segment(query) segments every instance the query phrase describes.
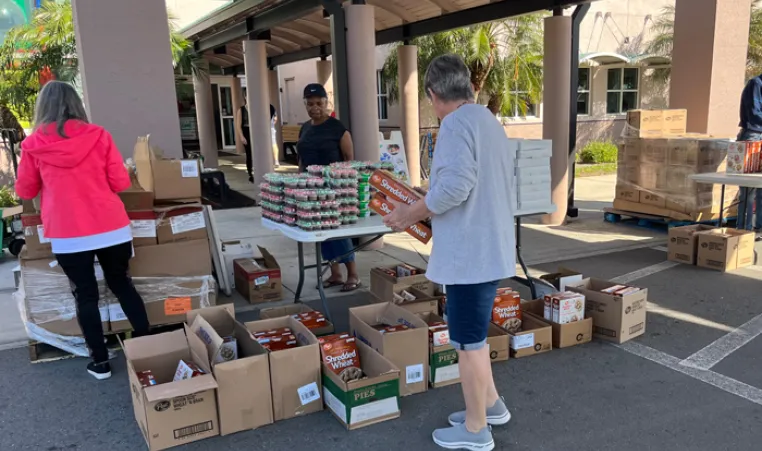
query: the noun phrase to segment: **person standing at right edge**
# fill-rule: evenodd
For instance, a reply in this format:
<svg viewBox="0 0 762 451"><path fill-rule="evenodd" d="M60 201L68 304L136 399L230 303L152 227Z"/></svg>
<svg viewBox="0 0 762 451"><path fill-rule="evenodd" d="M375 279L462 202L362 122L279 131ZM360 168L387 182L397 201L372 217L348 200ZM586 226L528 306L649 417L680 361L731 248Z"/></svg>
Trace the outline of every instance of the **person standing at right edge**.
<svg viewBox="0 0 762 451"><path fill-rule="evenodd" d="M740 124L741 130L737 137L737 141L762 141L762 74L750 80L747 84L742 94L740 112ZM757 234L762 233L762 189L753 189L741 187L741 202L738 208L738 219L742 220L746 230L752 230L752 224ZM754 208L756 202L756 219L754 219ZM759 234L756 240L760 240ZM746 199L746 204L742 201Z"/></svg>
<svg viewBox="0 0 762 451"><path fill-rule="evenodd" d="M41 194L41 210L45 236L50 239L56 259L69 280L75 300L78 320L93 360L87 367L89 374L100 380L111 377L108 350L105 343L99 307L99 289L94 266L97 257L107 285L117 298L133 329L135 338L149 333L149 323L144 303L129 277L129 261L132 255L132 238L131 225L124 206L116 193L131 187L130 177L110 134L100 126L89 123L82 102L74 88L66 83L51 80L40 90L35 109L35 131L22 143L22 155L15 189L20 198L30 200Z"/></svg>
<svg viewBox="0 0 762 451"><path fill-rule="evenodd" d="M252 149L250 139L251 139L248 109L245 96L243 97L243 106L236 112L235 119L235 129L237 139L243 144L246 158L246 166L249 182L254 184L253 171L253 162Z"/></svg>
<svg viewBox="0 0 762 451"><path fill-rule="evenodd" d="M462 59L454 55L444 55L435 59L429 66L424 79L425 92L441 122L430 179L430 190L423 200L410 205L396 204L393 212L384 218L384 222L396 231L401 231L418 221L431 217L434 239L426 278L446 287L448 323L451 343L458 353L462 389L467 410L449 415L450 427L433 431L433 441L442 448L487 451L495 448L490 426L507 424L511 415L495 387L488 347L486 343L494 300L500 281L515 275L516 269L513 200L515 194L514 155L502 125L485 106L473 104L474 94L469 71Z"/></svg>

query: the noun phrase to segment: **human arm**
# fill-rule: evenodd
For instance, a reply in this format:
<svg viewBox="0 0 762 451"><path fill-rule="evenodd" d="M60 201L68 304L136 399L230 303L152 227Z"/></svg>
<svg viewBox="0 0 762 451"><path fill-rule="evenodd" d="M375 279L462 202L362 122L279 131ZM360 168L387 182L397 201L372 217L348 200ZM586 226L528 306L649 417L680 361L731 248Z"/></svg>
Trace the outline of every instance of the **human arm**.
<svg viewBox="0 0 762 451"><path fill-rule="evenodd" d="M242 115L240 109L235 112L234 118L234 122L236 138L240 141L239 142L245 146L248 144L247 138L244 135L242 128Z"/></svg>
<svg viewBox="0 0 762 451"><path fill-rule="evenodd" d="M19 163L17 179L15 185L15 189L16 193L21 199L28 200L34 199L40 192L42 185L42 181L37 160L31 155L27 153L23 153Z"/></svg>
<svg viewBox="0 0 762 451"><path fill-rule="evenodd" d="M472 140L468 139L464 133L448 128L444 128L440 133L435 154L437 159L433 176L436 180L425 197L426 206L435 215L440 215L460 205L467 200L477 181L477 166L474 156Z"/></svg>
<svg viewBox="0 0 762 451"><path fill-rule="evenodd" d="M121 154L115 144L111 135L105 131L104 137L106 148L106 169L108 182L113 192L118 193L130 188L131 184L130 175L126 168Z"/></svg>
<svg viewBox="0 0 762 451"><path fill-rule="evenodd" d="M345 131L340 141L340 148L343 160L344 161L352 161L354 158L354 152L353 143L351 135L349 131Z"/></svg>

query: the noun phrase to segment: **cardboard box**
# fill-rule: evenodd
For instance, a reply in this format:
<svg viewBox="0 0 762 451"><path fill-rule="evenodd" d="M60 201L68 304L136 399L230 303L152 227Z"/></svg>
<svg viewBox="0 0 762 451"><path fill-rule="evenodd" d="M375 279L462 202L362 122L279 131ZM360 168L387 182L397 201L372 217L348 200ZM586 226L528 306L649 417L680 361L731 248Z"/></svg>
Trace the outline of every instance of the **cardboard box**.
<svg viewBox="0 0 762 451"><path fill-rule="evenodd" d="M260 310L260 319L266 319L287 317L298 314L312 312L316 311L305 304L297 303L292 305L281 307L268 308ZM335 333L334 325L326 319L325 326L309 330L318 337L326 335L330 335Z"/></svg>
<svg viewBox="0 0 762 451"><path fill-rule="evenodd" d="M143 211L152 210L154 205L154 193L150 191L146 191L138 187L139 188L131 188L118 194L125 207L128 212L133 211Z"/></svg>
<svg viewBox="0 0 762 451"><path fill-rule="evenodd" d="M497 362L506 361L509 359L510 349L510 336L508 332L493 323L489 324L487 343L489 347L490 358L493 363Z"/></svg>
<svg viewBox="0 0 762 451"><path fill-rule="evenodd" d="M424 269L417 268L420 273L416 275L404 277L395 277L387 273L381 268L372 268L370 275L370 290L373 295L386 302L392 302L394 298L394 293L398 293L403 290L414 288L420 292L434 294L434 284L426 278ZM396 271L397 266L393 266L385 269Z"/></svg>
<svg viewBox="0 0 762 451"><path fill-rule="evenodd" d="M552 329L550 325L544 321L531 315L528 315L522 318L522 331L514 334L509 333L510 351L511 357L516 358L526 357L551 351L552 349Z"/></svg>
<svg viewBox="0 0 762 451"><path fill-rule="evenodd" d="M190 204L188 205L181 205L155 208L157 224L157 234L158 244L163 244L177 242L208 239L208 237L204 215L204 207L199 204Z"/></svg>
<svg viewBox="0 0 762 451"><path fill-rule="evenodd" d="M235 287L234 260L238 259L255 258L255 252L252 244L238 240L221 241L221 250L226 272L233 288Z"/></svg>
<svg viewBox="0 0 762 451"><path fill-rule="evenodd" d="M537 319L544 321L550 324L552 329L552 344L553 348L558 349L584 344L592 341L593 327L593 318L585 318L584 320L565 324L559 324L544 319L543 315L544 303L542 298L537 300L522 302L522 313L531 315Z"/></svg>
<svg viewBox="0 0 762 451"><path fill-rule="evenodd" d="M187 323L191 324L191 328L206 344L212 364L212 369L218 385L217 395L221 436L241 431L253 429L273 423L272 396L268 353L251 335L244 325L235 320L235 311L232 303L228 305L191 311L187 315ZM234 337L238 355L235 360L225 361L221 354L226 345L223 337Z"/></svg>
<svg viewBox="0 0 762 451"><path fill-rule="evenodd" d="M197 199L201 197L200 168L198 160L174 160L162 158L161 151L150 146L149 137L139 137L135 146L133 158L136 166L138 180L142 188L147 191L153 191L155 201L170 200L180 200Z"/></svg>
<svg viewBox="0 0 762 451"><path fill-rule="evenodd" d="M273 397L273 405L274 421L279 421L318 412L323 409L323 403L321 399L321 360L318 340L306 327L291 317L282 317L251 322L244 324L251 333L272 330L284 327L290 328L297 338L300 345L296 348L269 353L270 375Z"/></svg>
<svg viewBox="0 0 762 451"><path fill-rule="evenodd" d="M406 396L418 393L424 393L427 389L426 376L428 372L428 326L420 317L391 303L384 303L358 307L349 309L349 321L351 334L370 346L392 362L400 370L399 385L399 396ZM403 324L412 329L386 334L382 333L372 327L380 324L394 325Z"/></svg>
<svg viewBox="0 0 762 451"><path fill-rule="evenodd" d="M118 300L114 298L109 298L107 301L108 314L110 330L113 332L123 332L132 330L132 326L121 306Z"/></svg>
<svg viewBox="0 0 762 451"><path fill-rule="evenodd" d="M429 361L428 382L431 388L439 388L460 383L460 376L457 350L451 345L435 346L429 342ZM436 321L444 321L440 316L432 314L421 315L421 317L427 324Z"/></svg>
<svg viewBox="0 0 762 451"><path fill-rule="evenodd" d="M157 221L155 211L148 209L150 210L138 211L128 211L128 216L131 222L131 226L133 237L133 247L157 245Z"/></svg>
<svg viewBox="0 0 762 451"><path fill-rule="evenodd" d="M390 172L381 170L374 171L369 180L370 185L373 187L385 197L411 205L419 200L423 199L423 195L404 183L400 181Z"/></svg>
<svg viewBox="0 0 762 451"><path fill-rule="evenodd" d="M198 240L149 246L135 247L134 255L130 262L130 274L134 277L189 277L209 275L213 272L208 240Z"/></svg>
<svg viewBox="0 0 762 451"><path fill-rule="evenodd" d="M639 202L643 204L657 206L655 207L666 208L666 198L658 194L651 192L644 191L640 191L639 198Z"/></svg>
<svg viewBox="0 0 762 451"><path fill-rule="evenodd" d="M699 224L680 227L674 227L669 229L668 234L668 260L693 265L695 265L697 259L698 233L701 232L714 229L714 227L709 225L703 225Z"/></svg>
<svg viewBox="0 0 762 451"><path fill-rule="evenodd" d="M349 382L344 382L333 372L327 368L323 368L323 394L326 405L336 418L350 431L400 417L399 402L400 370L391 362L373 349L358 340L357 347L359 352L361 365L365 378Z"/></svg>
<svg viewBox="0 0 762 451"><path fill-rule="evenodd" d="M283 295L282 279L281 270L275 258L264 248L258 246L262 257L251 259L242 259L234 260L234 270L236 282L236 290L246 299L252 304L277 301L281 300Z"/></svg>
<svg viewBox="0 0 762 451"><path fill-rule="evenodd" d="M31 214L22 214L21 218L27 258L32 259L41 259L53 257L51 241L45 237L44 230L40 214L33 213Z"/></svg>
<svg viewBox="0 0 762 451"><path fill-rule="evenodd" d="M593 318L593 327L594 335L598 338L620 344L644 334L646 327L646 317L648 290L644 289L632 294L621 296L610 295L600 291L615 285L615 283L593 278L583 280L577 285L567 287L567 289L585 295L586 301L586 318Z"/></svg>
<svg viewBox="0 0 762 451"><path fill-rule="evenodd" d="M395 304L402 308L420 316L427 314L427 313L438 314L439 310L439 299L436 297L411 287L397 292L395 293L399 295L404 291L416 297L416 300L412 301L406 301L402 303ZM375 294L371 293L370 303L382 303L389 302L379 298Z"/></svg>
<svg viewBox="0 0 762 451"><path fill-rule="evenodd" d="M616 193L615 198L633 202L639 202L640 196L640 191L632 186L624 184L618 184L616 187Z"/></svg>
<svg viewBox="0 0 762 451"><path fill-rule="evenodd" d="M561 292L567 291L566 290L567 285L577 283L583 279L583 275L576 271L562 267L559 267L556 273L553 273L540 276L540 279L550 283Z"/></svg>
<svg viewBox="0 0 762 451"><path fill-rule="evenodd" d="M171 286L167 285L164 293L155 292L162 287L155 285L151 288L151 297L143 295L142 284L146 283L150 284L150 279L147 281L135 280L136 287L143 297L149 322L152 326L182 323L186 320L187 313L216 303L216 287L212 288L208 282L200 280L175 281Z"/></svg>
<svg viewBox="0 0 762 451"><path fill-rule="evenodd" d="M697 266L722 271L730 271L754 264L755 253L754 249L755 241L755 234L749 231L726 228L717 228L698 233Z"/></svg>
<svg viewBox="0 0 762 451"><path fill-rule="evenodd" d="M216 399L217 383L212 375L204 344L187 327L183 330L126 340L122 345L127 362L127 366L135 417L150 451L162 450L219 435L218 412ZM188 380L172 382L179 360L186 360L194 363L207 373ZM158 384L144 388L138 379L137 372L151 370Z"/></svg>
<svg viewBox="0 0 762 451"><path fill-rule="evenodd" d="M663 110L663 116L662 129L665 135L669 136L672 135L682 135L686 134L687 126L687 109L670 109L668 110Z"/></svg>
<svg viewBox="0 0 762 451"><path fill-rule="evenodd" d="M662 136L663 130L664 115L662 110L631 110L627 112L627 125L631 128L627 136L643 138L657 138Z"/></svg>
<svg viewBox="0 0 762 451"><path fill-rule="evenodd" d="M369 206L370 209L381 216L385 216L391 213L395 208L393 204L381 193L376 193L371 200ZM419 222L412 225L406 229L407 233L415 238L423 244L428 244L432 237L432 230L428 225L422 222Z"/></svg>

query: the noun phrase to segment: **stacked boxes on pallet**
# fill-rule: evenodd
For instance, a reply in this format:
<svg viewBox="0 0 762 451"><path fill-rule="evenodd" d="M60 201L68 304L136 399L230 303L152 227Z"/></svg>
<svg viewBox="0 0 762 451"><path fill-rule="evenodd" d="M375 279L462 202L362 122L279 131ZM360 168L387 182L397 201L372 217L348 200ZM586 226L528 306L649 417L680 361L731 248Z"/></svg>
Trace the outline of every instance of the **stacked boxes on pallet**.
<svg viewBox="0 0 762 451"><path fill-rule="evenodd" d="M546 207L551 204L551 178L550 159L552 155L552 140L510 140L516 150L515 171L516 175L517 207L519 211Z"/></svg>
<svg viewBox="0 0 762 451"><path fill-rule="evenodd" d="M134 255L129 265L134 284L144 300L151 325L157 326L183 322L189 310L215 305L216 287L213 277L206 222L201 204L200 169L197 160L174 160L162 158L156 149L152 149L146 138L141 138L135 148L135 163L137 170L132 187L120 195L132 223ZM76 303L68 280L52 253L50 242L45 236L39 214L28 201L23 216L27 244L20 257L21 281L16 296L29 337L78 355L88 355L77 319ZM117 300L107 287L102 270L96 261L94 269L99 286L101 313L104 331L122 332L132 328Z"/></svg>
<svg viewBox="0 0 762 451"><path fill-rule="evenodd" d="M686 134L684 110L645 111L638 110L628 113L628 123L629 137L623 139L619 145L616 197L614 204L615 209L668 217L676 220L697 221L712 219L719 215L721 200L721 186L695 183L690 179L690 175L701 173L725 171L727 151L731 141L704 136ZM725 192L724 206L726 210L733 205L738 189L729 186Z"/></svg>

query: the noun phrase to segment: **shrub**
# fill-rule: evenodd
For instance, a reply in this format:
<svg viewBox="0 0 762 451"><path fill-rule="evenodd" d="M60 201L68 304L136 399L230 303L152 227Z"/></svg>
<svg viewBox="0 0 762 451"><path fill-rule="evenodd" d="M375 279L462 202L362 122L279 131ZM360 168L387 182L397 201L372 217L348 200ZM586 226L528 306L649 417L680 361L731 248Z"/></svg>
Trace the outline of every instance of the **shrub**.
<svg viewBox="0 0 762 451"><path fill-rule="evenodd" d="M616 163L618 150L616 145L610 142L590 142L579 152L579 161L585 164Z"/></svg>
<svg viewBox="0 0 762 451"><path fill-rule="evenodd" d="M18 205L19 202L12 187L5 185L7 186L0 187L0 208L9 207L13 206Z"/></svg>

